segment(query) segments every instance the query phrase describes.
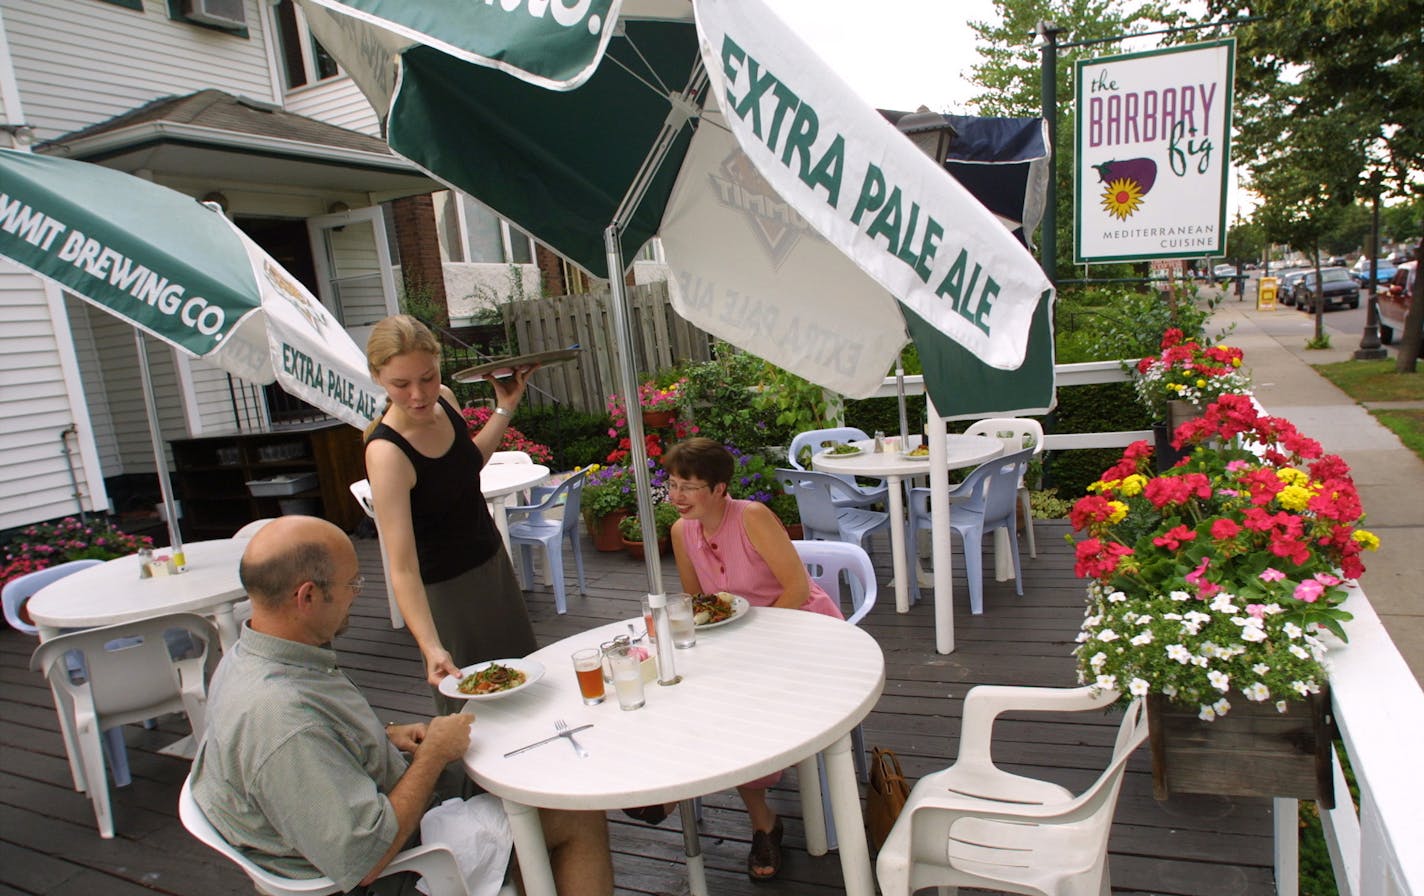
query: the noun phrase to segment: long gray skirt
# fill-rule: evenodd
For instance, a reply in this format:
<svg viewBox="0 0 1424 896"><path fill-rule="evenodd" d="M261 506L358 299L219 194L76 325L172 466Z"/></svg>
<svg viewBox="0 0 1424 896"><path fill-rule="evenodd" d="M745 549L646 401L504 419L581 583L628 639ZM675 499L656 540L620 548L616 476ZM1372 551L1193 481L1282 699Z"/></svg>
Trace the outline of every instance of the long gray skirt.
<svg viewBox="0 0 1424 896"><path fill-rule="evenodd" d="M434 625L443 645L459 667L496 659L525 657L537 647L521 589L507 551L502 547L485 563L451 579L425 587ZM455 713L466 708L466 701L449 699L432 688L437 714Z"/></svg>

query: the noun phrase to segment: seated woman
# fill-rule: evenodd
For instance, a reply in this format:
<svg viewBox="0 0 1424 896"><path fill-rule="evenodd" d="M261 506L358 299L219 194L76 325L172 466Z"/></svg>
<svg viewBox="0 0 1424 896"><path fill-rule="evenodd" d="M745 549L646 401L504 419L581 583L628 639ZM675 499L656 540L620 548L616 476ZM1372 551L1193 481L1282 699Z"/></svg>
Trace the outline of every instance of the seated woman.
<svg viewBox="0 0 1424 896"><path fill-rule="evenodd" d="M672 446L661 460L668 473L668 498L681 515L671 531L673 549L683 590L692 594L725 591L745 597L753 605L806 610L844 619L836 602L824 590L812 582L781 522L765 505L753 501L729 498L728 489L736 465L730 451L709 438L693 438ZM780 778L779 772L737 787L753 826L752 848L748 858L748 875L754 880L770 880L778 875L781 862L782 823L767 803L765 790Z"/></svg>

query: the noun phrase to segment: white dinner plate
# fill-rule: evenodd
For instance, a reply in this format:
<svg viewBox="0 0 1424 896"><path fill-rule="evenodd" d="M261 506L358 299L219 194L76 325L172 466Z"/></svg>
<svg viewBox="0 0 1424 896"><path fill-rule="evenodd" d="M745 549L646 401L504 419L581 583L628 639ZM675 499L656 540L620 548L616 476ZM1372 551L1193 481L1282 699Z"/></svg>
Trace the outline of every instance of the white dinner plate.
<svg viewBox="0 0 1424 896"><path fill-rule="evenodd" d="M503 698L516 693L528 687L540 679L545 672L542 663L527 659L500 659L464 667L460 676L448 676L441 681L438 689L444 695L454 699L484 701ZM510 667L525 674L525 681L520 685L501 691L485 694L468 694L460 692L458 685L464 677L484 669L495 663Z"/></svg>
<svg viewBox="0 0 1424 896"><path fill-rule="evenodd" d="M731 594L731 600L733 607L732 616L720 621L694 625L697 630L709 629L729 624L739 619L748 613L751 607L746 598Z"/></svg>
<svg viewBox="0 0 1424 896"><path fill-rule="evenodd" d="M863 453L862 449L854 446L850 446L853 450L847 451L834 451L830 449L821 452L824 456L832 458L847 457L852 457Z"/></svg>
<svg viewBox="0 0 1424 896"><path fill-rule="evenodd" d="M899 456L905 459L926 461L930 458L928 452L917 454L905 451L899 452Z"/></svg>

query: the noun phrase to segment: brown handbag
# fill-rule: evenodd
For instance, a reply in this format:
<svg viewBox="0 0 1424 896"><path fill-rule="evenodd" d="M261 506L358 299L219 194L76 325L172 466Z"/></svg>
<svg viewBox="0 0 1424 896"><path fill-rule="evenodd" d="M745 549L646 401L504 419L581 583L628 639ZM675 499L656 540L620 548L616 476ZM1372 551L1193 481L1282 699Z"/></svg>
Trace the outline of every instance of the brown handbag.
<svg viewBox="0 0 1424 896"><path fill-rule="evenodd" d="M869 844L872 854L877 852L886 840L910 793L910 787L904 776L897 756L891 750L875 747L872 751L866 806L866 821Z"/></svg>

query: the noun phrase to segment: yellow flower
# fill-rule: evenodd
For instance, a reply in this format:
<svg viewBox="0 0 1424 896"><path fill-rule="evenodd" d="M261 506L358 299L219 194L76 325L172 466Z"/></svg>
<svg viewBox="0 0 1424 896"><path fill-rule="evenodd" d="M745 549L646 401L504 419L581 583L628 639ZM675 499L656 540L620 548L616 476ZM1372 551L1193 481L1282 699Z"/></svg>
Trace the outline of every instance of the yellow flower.
<svg viewBox="0 0 1424 896"><path fill-rule="evenodd" d="M1284 509L1291 511L1301 511L1305 509L1313 495L1311 491L1298 485L1287 485L1277 496L1277 500Z"/></svg>
<svg viewBox="0 0 1424 896"><path fill-rule="evenodd" d="M1140 474L1131 474L1122 480L1118 489L1123 495L1131 497L1141 493L1147 481L1146 477Z"/></svg>
<svg viewBox="0 0 1424 896"><path fill-rule="evenodd" d="M1361 545L1364 549L1372 551L1378 550L1380 544L1380 540L1376 535L1369 531L1364 529L1356 529L1351 535L1352 539Z"/></svg>
<svg viewBox="0 0 1424 896"><path fill-rule="evenodd" d="M1198 378L1196 381L1196 387L1200 389L1206 387L1207 381L1203 378Z"/></svg>
<svg viewBox="0 0 1424 896"><path fill-rule="evenodd" d="M1231 364L1233 368L1239 368L1242 364L1242 359L1238 357L1232 359Z"/></svg>
<svg viewBox="0 0 1424 896"><path fill-rule="evenodd" d="M1087 486L1086 490L1090 492L1100 492L1114 489L1120 481L1116 480L1108 481L1098 480L1091 483Z"/></svg>
<svg viewBox="0 0 1424 896"><path fill-rule="evenodd" d="M1128 507L1126 503L1119 501L1109 501L1108 505L1110 509L1110 513L1107 522L1114 525L1122 521L1126 516L1128 512Z"/></svg>
<svg viewBox="0 0 1424 896"><path fill-rule="evenodd" d="M1290 485L1307 486L1310 482L1308 474L1298 468L1290 467L1282 467L1276 471L1277 477L1285 484Z"/></svg>

